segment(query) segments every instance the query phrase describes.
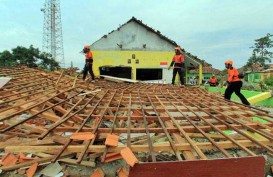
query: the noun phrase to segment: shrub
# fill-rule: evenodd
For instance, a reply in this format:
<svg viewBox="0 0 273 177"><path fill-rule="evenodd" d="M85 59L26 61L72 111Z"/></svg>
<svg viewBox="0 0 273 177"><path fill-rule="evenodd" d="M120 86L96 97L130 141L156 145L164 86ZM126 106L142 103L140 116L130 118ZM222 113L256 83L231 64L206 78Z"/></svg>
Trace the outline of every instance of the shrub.
<svg viewBox="0 0 273 177"><path fill-rule="evenodd" d="M264 79L264 82L266 85L273 86L273 77L269 77L269 78Z"/></svg>

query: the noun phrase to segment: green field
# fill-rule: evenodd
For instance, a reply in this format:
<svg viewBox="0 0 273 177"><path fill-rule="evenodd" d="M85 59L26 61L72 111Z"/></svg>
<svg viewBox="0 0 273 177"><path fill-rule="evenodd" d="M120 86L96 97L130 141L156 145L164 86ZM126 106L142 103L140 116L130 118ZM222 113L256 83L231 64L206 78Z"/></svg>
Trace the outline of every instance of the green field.
<svg viewBox="0 0 273 177"><path fill-rule="evenodd" d="M269 98L271 99L267 99L257 103L255 105L270 107L273 107L273 98ZM263 92L254 91L242 90L241 92L246 98L250 98L251 97L259 94ZM209 92L219 92L220 90L221 94L224 94L225 90L225 88L210 87L206 87L206 90L207 88ZM234 92L232 95L232 100L236 101L240 101L240 100ZM204 86L203 88L205 88Z"/></svg>

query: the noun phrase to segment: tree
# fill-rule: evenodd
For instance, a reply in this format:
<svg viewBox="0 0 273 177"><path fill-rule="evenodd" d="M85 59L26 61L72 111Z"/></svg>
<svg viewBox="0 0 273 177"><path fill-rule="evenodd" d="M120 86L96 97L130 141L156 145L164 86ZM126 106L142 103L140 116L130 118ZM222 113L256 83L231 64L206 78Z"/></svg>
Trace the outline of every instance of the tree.
<svg viewBox="0 0 273 177"><path fill-rule="evenodd" d="M41 62L39 64L40 67L44 69L48 69L53 70L60 67L58 62L53 59L51 54L49 54L44 52L40 54L39 57L41 60Z"/></svg>
<svg viewBox="0 0 273 177"><path fill-rule="evenodd" d="M60 67L58 62L54 60L50 54L42 52L40 52L38 48L35 48L31 45L29 48L18 46L17 47L12 49L12 54L8 51L3 51L0 55L0 66L11 66L22 65L26 65L29 67L40 67L44 69L53 70Z"/></svg>
<svg viewBox="0 0 273 177"><path fill-rule="evenodd" d="M249 58L247 64L245 65L249 68L251 68L252 73L253 71L257 71L257 69L260 65L259 60L256 56L255 52L253 52L251 57Z"/></svg>
<svg viewBox="0 0 273 177"><path fill-rule="evenodd" d="M30 67L37 67L36 61L37 63L37 59L39 56L39 49L34 49L32 45L28 48L24 48L26 47L19 46L13 49L12 50L13 57L17 60L19 65L26 65Z"/></svg>
<svg viewBox="0 0 273 177"><path fill-rule="evenodd" d="M225 69L221 71L221 75L223 76L228 74L228 71L225 67Z"/></svg>
<svg viewBox="0 0 273 177"><path fill-rule="evenodd" d="M16 60L12 57L14 56L8 51L6 50L0 53L0 66L12 66L16 64Z"/></svg>
<svg viewBox="0 0 273 177"><path fill-rule="evenodd" d="M269 32L267 35L261 38L255 40L255 42L253 52L252 56L249 59L247 63L247 66L249 66L252 68L252 72L254 70L253 66L257 66L258 65L264 67L266 62L270 62L271 64L271 60L273 57L273 52L270 52L269 49L271 49L273 46L273 42L271 39L272 36Z"/></svg>

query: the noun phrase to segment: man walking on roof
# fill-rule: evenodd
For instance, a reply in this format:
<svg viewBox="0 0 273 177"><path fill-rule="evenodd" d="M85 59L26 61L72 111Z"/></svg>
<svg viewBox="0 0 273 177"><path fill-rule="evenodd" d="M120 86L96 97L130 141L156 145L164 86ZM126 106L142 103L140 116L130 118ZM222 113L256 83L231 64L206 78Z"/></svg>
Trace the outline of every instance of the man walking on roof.
<svg viewBox="0 0 273 177"><path fill-rule="evenodd" d="M225 99L230 100L231 98L232 93L235 92L236 95L241 99L242 103L246 105L250 105L250 103L248 101L241 92L242 82L241 78L239 78L239 73L236 68L233 67L233 62L232 60L228 60L226 61L225 62L225 66L228 70L228 79L227 81L228 85L225 91L225 93L224 95Z"/></svg>
<svg viewBox="0 0 273 177"><path fill-rule="evenodd" d="M91 77L94 82L95 80L94 74L92 69L93 61L93 56L91 50L90 52L90 47L91 46L87 45L85 46L84 47L83 51L85 54L85 64L83 72L83 80L85 80L87 73L88 72L89 72Z"/></svg>
<svg viewBox="0 0 273 177"><path fill-rule="evenodd" d="M183 67L184 69L184 56L181 52L181 51L180 47L176 47L175 50L175 54L169 67L168 68L169 70L172 66L173 68L173 74L172 81L172 85L174 85L175 78L177 73L179 74L180 81L181 85L184 85L184 78L182 70Z"/></svg>

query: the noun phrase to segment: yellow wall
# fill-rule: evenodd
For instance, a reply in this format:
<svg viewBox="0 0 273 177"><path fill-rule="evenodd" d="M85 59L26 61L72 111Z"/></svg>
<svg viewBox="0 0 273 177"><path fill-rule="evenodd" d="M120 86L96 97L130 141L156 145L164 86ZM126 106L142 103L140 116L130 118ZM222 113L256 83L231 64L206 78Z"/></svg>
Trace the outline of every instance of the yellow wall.
<svg viewBox="0 0 273 177"><path fill-rule="evenodd" d="M267 78L273 77L273 72L268 72L266 73L261 73L261 79L262 81Z"/></svg>
<svg viewBox="0 0 273 177"><path fill-rule="evenodd" d="M92 51L94 60L93 67L94 73L97 77L99 74L99 67L108 65L115 66L128 66L132 67L132 79L136 79L136 68L160 68L160 62L168 61L168 66L169 66L172 60L174 53L175 52L171 52L149 51ZM136 59L139 59L139 64L135 64ZM132 54L135 54L135 59L132 59ZM131 64L128 64L128 59L131 59Z"/></svg>

